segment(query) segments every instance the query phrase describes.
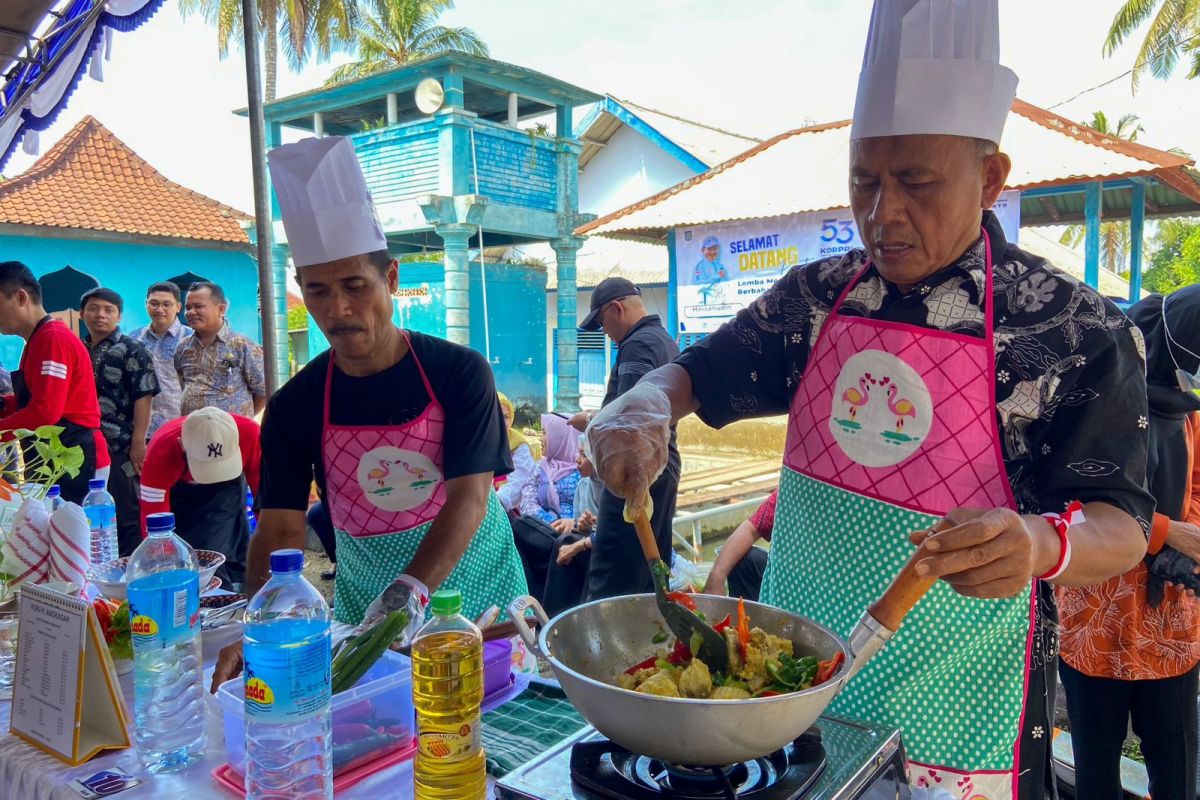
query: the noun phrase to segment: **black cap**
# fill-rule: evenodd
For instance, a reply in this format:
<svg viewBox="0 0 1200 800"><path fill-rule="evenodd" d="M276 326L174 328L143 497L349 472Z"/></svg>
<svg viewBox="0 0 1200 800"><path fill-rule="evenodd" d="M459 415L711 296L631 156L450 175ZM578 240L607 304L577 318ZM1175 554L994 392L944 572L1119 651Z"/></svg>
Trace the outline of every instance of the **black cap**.
<svg viewBox="0 0 1200 800"><path fill-rule="evenodd" d="M610 277L601 281L594 289L591 296L589 313L578 327L580 331L595 331L601 328L598 318L601 310L612 301L634 295L640 296L641 292L631 281L622 277Z"/></svg>

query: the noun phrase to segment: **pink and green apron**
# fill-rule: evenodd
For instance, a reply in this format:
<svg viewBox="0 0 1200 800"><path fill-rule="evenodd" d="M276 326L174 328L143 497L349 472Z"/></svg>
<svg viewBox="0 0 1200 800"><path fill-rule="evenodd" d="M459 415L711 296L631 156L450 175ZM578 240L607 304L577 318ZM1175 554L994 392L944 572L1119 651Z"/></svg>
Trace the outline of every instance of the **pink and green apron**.
<svg viewBox="0 0 1200 800"><path fill-rule="evenodd" d="M341 426L330 423L330 388L332 383L333 357L327 375L322 443L327 498L335 531L338 561L334 603L334 618L351 625L360 623L368 605L406 569L445 502L443 471L443 431L447 420L410 340L409 349L431 401L421 415L406 424L381 426ZM523 571L507 518L494 492L490 492L486 514L460 561L442 585L462 591L465 615L473 619L494 605L504 610L515 597L528 594Z"/></svg>
<svg viewBox="0 0 1200 800"><path fill-rule="evenodd" d="M929 528L946 513L959 507L1015 507L1002 458L995 405L990 242L987 242L986 331L980 338L885 321L839 316L838 310L867 267L843 291L822 328L792 402L773 544L762 591L763 601L809 617L847 635L869 603L878 598L913 550L908 533ZM909 758L911 784L949 790L955 797L997 800L1017 797L1018 756L1035 607L1031 585L1017 596L1003 601L965 598L940 581L912 611L895 637L836 697L830 712L900 728Z"/></svg>

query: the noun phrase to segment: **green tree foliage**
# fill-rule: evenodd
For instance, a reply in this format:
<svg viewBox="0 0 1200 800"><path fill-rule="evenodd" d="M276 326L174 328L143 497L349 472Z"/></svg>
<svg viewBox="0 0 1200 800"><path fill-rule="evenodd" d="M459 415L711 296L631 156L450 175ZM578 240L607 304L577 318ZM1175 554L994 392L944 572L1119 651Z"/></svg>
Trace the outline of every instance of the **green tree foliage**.
<svg viewBox="0 0 1200 800"><path fill-rule="evenodd" d="M1132 80L1135 90L1141 76L1148 71L1156 78L1165 79L1172 74L1182 58L1186 62L1187 78L1194 78L1200 75L1200 0L1126 0L1118 10L1112 22L1104 43L1103 52L1108 56L1145 24L1149 22L1132 69Z"/></svg>
<svg viewBox="0 0 1200 800"><path fill-rule="evenodd" d="M472 29L464 27L448 27L436 23L440 14L454 7L453 0L362 0L361 16L353 31L353 47L359 60L337 67L325 85L330 85L351 80L400 66L413 59L455 51L486 57L489 53L487 46Z"/></svg>
<svg viewBox="0 0 1200 800"><path fill-rule="evenodd" d="M320 58L328 57L332 51L346 47L353 39L358 16L358 0L257 0L260 33L263 43L264 96L267 102L275 99L279 52L281 47L290 67L298 71L314 53ZM241 0L180 0L180 8L185 17L198 12L209 24L216 26L220 58L227 57L231 43L241 48L243 41L242 8Z"/></svg>
<svg viewBox="0 0 1200 800"><path fill-rule="evenodd" d="M1200 282L1200 221L1189 219L1172 219L1161 222L1152 244L1154 249L1149 261L1149 266L1144 275L1143 284L1146 290L1162 294L1168 294L1180 288Z"/></svg>

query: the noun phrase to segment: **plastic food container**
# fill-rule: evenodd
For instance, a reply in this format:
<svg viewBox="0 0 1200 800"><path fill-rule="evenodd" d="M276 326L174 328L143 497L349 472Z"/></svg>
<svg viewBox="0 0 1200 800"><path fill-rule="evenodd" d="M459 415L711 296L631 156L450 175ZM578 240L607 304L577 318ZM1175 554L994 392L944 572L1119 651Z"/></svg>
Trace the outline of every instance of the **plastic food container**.
<svg viewBox="0 0 1200 800"><path fill-rule="evenodd" d="M499 691L506 689L511 684L513 642L509 639L499 639L484 643L483 653L484 659L484 696L488 697Z"/></svg>
<svg viewBox="0 0 1200 800"><path fill-rule="evenodd" d="M415 721L412 697L411 663L409 657L387 650L352 689L333 696L332 703L334 775L339 774L411 745L415 735ZM240 775L245 775L245 739L243 678L239 677L220 685L217 695L223 714L227 764Z"/></svg>

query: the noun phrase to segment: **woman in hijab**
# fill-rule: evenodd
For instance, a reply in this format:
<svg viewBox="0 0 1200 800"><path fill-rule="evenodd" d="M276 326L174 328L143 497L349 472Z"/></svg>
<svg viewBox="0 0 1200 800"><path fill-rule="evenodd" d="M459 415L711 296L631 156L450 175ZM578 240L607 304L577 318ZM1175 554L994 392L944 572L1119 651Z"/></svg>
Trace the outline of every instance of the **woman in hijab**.
<svg viewBox="0 0 1200 800"><path fill-rule="evenodd" d="M525 570L528 585L532 594L541 600L549 564L558 533L551 524L561 519L575 519L574 503L580 475L575 459L578 451L580 434L570 426L566 418L555 414L542 415L544 456L536 463L531 478L524 484L519 504L520 515L512 519L514 536Z"/></svg>
<svg viewBox="0 0 1200 800"><path fill-rule="evenodd" d="M1120 778L1120 753L1129 723L1140 740L1154 800L1194 800L1196 794L1197 676L1200 671L1200 603L1195 596L1200 544L1200 462L1196 458L1200 432L1200 308L1200 286L1191 286L1165 297L1153 295L1132 306L1128 314L1143 334L1146 352L1149 415L1143 421L1150 437L1146 481L1157 502L1145 561L1123 575L1091 587L1056 587L1062 630L1060 672L1068 706L1078 797L1117 800L1124 796ZM1103 397L1083 401L1103 403Z"/></svg>
<svg viewBox="0 0 1200 800"><path fill-rule="evenodd" d="M497 477L494 482L499 499L504 509L511 515L515 515L525 486L531 478L534 470L534 458L531 446L524 434L514 426L515 408L508 396L498 392L498 398L503 412L514 469L506 476Z"/></svg>
<svg viewBox="0 0 1200 800"><path fill-rule="evenodd" d="M535 517L548 524L561 519L574 519L573 501L580 474L575 460L579 449L579 432L572 428L566 418L551 413L541 416L544 441L544 457L535 464L533 480L526 482L521 496L520 509L521 515Z"/></svg>

